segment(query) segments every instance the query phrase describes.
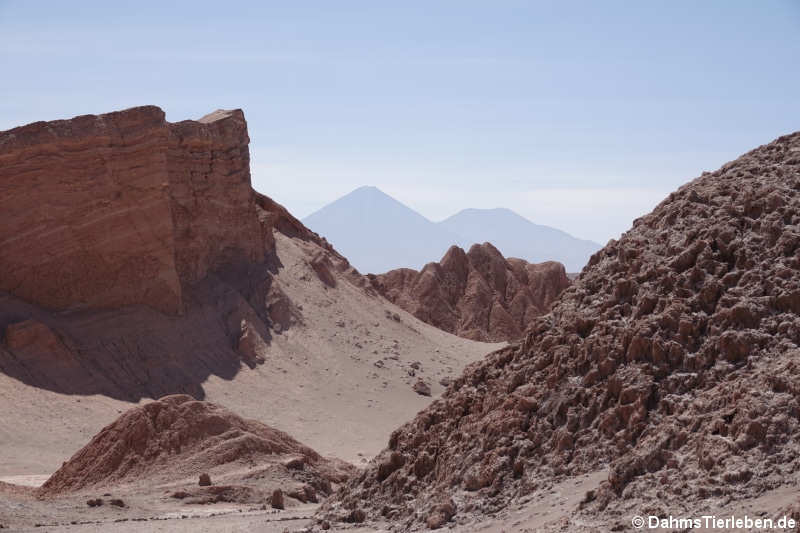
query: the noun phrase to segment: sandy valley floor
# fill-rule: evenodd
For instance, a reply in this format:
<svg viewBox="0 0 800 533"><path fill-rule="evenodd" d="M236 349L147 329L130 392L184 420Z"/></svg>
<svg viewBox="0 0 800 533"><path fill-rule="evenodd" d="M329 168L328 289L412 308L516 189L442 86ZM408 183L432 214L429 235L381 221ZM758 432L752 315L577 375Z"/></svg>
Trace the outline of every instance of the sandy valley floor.
<svg viewBox="0 0 800 533"><path fill-rule="evenodd" d="M466 365L503 345L467 341L427 325L380 298L367 295L342 277L334 288L323 285L306 261L308 244L276 234L282 267L275 281L296 305L302 306L302 320L274 337L265 355L266 362L253 368L244 367L230 380L213 375L203 384L207 400L222 405L247 418L252 418L284 431L327 456L333 456L362 465L386 446L390 432L412 417L444 390L441 379L457 376ZM135 404L98 395L88 396L62 394L32 387L0 373L0 480L18 485L37 486L106 425ZM112 520L128 519L114 524L115 530L158 530L159 521L136 522L134 518L171 518L163 530L186 527L187 531L217 530L222 531L281 531L300 522L299 516L311 515L311 509L293 509L276 514L249 506L214 505L206 507L179 508L156 489L125 487L126 510L107 506L89 509L84 502L91 495L80 495L52 503L40 503L20 489L5 489L0 497L0 525L29 528L37 523L60 524L67 529L101 530ZM420 377L431 387L432 397L418 395L412 388ZM101 524L69 524L99 520Z"/></svg>

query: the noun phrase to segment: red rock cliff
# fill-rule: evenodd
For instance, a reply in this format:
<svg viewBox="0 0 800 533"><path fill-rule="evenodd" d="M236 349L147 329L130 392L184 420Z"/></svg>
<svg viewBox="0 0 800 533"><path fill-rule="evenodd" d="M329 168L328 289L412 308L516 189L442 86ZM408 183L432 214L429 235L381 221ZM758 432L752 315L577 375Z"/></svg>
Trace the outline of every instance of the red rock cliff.
<svg viewBox="0 0 800 533"><path fill-rule="evenodd" d="M200 280L209 272L242 262L257 262L264 259L265 237L258 219L250 181L247 125L241 110L216 112L199 120L169 124L160 108L149 106L101 115L88 115L66 120L34 123L0 133L0 289L53 310L83 305L91 308L144 304L174 315L182 310L182 286Z"/></svg>

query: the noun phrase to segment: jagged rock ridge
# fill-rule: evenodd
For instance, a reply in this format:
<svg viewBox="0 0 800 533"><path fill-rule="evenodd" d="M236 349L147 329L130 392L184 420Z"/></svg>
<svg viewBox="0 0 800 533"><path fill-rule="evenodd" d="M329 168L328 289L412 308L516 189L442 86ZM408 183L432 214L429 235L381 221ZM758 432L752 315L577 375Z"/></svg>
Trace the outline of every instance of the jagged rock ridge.
<svg viewBox="0 0 800 533"><path fill-rule="evenodd" d="M428 263L420 272L405 268L378 275L368 275L374 288L386 298L425 322L460 336L476 340L500 341L520 338L534 318L546 312L553 301L570 284L562 264L555 262L532 264L517 258L506 258L490 243L474 244L467 252L456 246L451 247L439 263Z"/></svg>
<svg viewBox="0 0 800 533"><path fill-rule="evenodd" d="M608 477L599 490L585 499L582 520L608 530L617 515L626 525L633 514L692 516L797 480L794 474L800 470L800 347L800 132L765 145L678 189L647 215L635 221L632 229L594 255L586 269L546 315L536 319L525 339L467 368L441 398L391 435L388 448L324 510L329 518L343 520L357 508L370 520L389 520L405 529L441 525L441 506L454 506L456 521L498 511L519 497L544 489L559 479L608 468Z"/></svg>

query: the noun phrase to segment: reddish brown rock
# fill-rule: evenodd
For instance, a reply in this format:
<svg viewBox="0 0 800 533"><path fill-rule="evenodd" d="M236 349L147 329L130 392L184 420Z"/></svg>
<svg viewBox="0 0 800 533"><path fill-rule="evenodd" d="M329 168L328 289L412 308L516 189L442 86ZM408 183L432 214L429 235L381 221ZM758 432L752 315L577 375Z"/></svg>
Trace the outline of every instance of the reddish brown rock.
<svg viewBox="0 0 800 533"><path fill-rule="evenodd" d="M449 522L456 512L456 507L451 498L449 500L434 507L428 516L426 523L427 527L431 529L437 529L443 526L448 522Z"/></svg>
<svg viewBox="0 0 800 533"><path fill-rule="evenodd" d="M418 379L413 386L413 390L418 394L424 396L431 396L431 391L430 386L421 379Z"/></svg>
<svg viewBox="0 0 800 533"><path fill-rule="evenodd" d="M272 494L270 498L270 505L272 508L281 510L284 509L284 501L283 492L279 489L275 489Z"/></svg>
<svg viewBox="0 0 800 533"><path fill-rule="evenodd" d="M524 339L467 368L439 399L391 435L387 449L371 462L364 474L349 483L324 505L319 519L339 520L347 509L361 508L370 522L384 520L386 508L410 530L441 525L444 517L434 502L450 497L459 504L456 513L492 514L517 500L568 478L607 469L608 479L583 502L577 522L561 525L595 524L594 530L607 530L630 521L631 514L690 516L702 509L735 508L738 500L753 498L784 485L795 487L793 473L800 470L800 319L795 301L800 281L800 132L780 138L684 185L658 205L653 212L634 221L633 228L595 254L583 272L545 315L534 319ZM392 457L427 458L420 467L417 460L392 461ZM386 463L397 467L386 477Z"/></svg>
<svg viewBox="0 0 800 533"><path fill-rule="evenodd" d="M91 379L76 350L69 338L39 320L30 319L12 323L6 327L3 341L0 345L0 371L6 371L6 362L10 362L27 375L38 369L43 369L45 374L39 384L46 386L51 385L56 381L62 381L67 385L64 392L79 392ZM0 309L0 317L4 314Z"/></svg>
<svg viewBox="0 0 800 533"><path fill-rule="evenodd" d="M352 474L353 468L340 462L324 459L311 449L282 432L255 421L242 419L225 408L207 402L197 401L187 395L173 395L129 410L99 433L48 479L39 491L40 495L47 496L80 490L89 487L130 483L145 479L172 480L193 476L199 466L209 468L238 463L280 464L289 457L302 457L305 465L304 475L318 486L329 487L331 482L339 483ZM210 476L200 477L200 486L210 485ZM273 492L273 502L277 501Z"/></svg>
<svg viewBox="0 0 800 533"><path fill-rule="evenodd" d="M259 333L253 323L243 319L241 322L241 334L238 341L237 349L245 362L252 365L264 362L268 347L261 333Z"/></svg>
<svg viewBox="0 0 800 533"><path fill-rule="evenodd" d="M182 286L202 279L208 272L264 260L265 242L250 184L247 128L242 111L218 111L199 120L168 124L161 109L151 105L103 115L87 115L68 120L35 123L0 133L0 249L0 289L52 310L76 306L113 308L131 304L145 304L173 315L183 310Z"/></svg>
<svg viewBox="0 0 800 533"><path fill-rule="evenodd" d="M451 247L439 263L429 263L419 272L407 268L395 270L379 275L368 275L374 287L389 300L424 321L446 331L474 340L497 341L519 338L533 319L547 311L552 303L570 283L563 266L556 262L533 264L517 258L505 259L499 251L489 243L473 245L467 253L457 246Z"/></svg>
<svg viewBox="0 0 800 533"><path fill-rule="evenodd" d="M75 357L65 345L63 339L46 325L35 320L30 319L20 322L11 324L6 328L4 340L7 348L19 358L25 360L46 359L53 363L63 365L72 365L75 361Z"/></svg>
<svg viewBox="0 0 800 533"><path fill-rule="evenodd" d="M362 277L323 239L306 228L283 207L250 187L247 125L241 111L218 111L197 121L167 123L160 108L148 106L108 114L32 124L0 133L0 333L10 339L0 345L0 372L32 385L66 393L101 394L133 401L180 392L203 398L202 384L211 372L229 379L243 363L250 367L264 362L272 337L303 321L300 309L273 280L281 264L275 249L275 233L283 233L303 246L306 262L321 275L319 282L331 286L344 277L371 293ZM23 323L30 330L22 341Z"/></svg>

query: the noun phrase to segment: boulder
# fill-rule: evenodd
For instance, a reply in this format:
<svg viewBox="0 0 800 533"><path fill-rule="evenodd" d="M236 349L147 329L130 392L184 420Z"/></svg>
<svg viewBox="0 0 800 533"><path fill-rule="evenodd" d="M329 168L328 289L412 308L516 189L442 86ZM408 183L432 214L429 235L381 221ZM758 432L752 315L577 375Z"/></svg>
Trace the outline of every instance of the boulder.
<svg viewBox="0 0 800 533"><path fill-rule="evenodd" d="M272 493L270 500L270 506L275 509L284 509L284 499L283 492L279 489L275 489Z"/></svg>
<svg viewBox="0 0 800 533"><path fill-rule="evenodd" d="M413 386L413 390L418 394L424 396L431 396L431 390L430 386L421 379L418 379Z"/></svg>

